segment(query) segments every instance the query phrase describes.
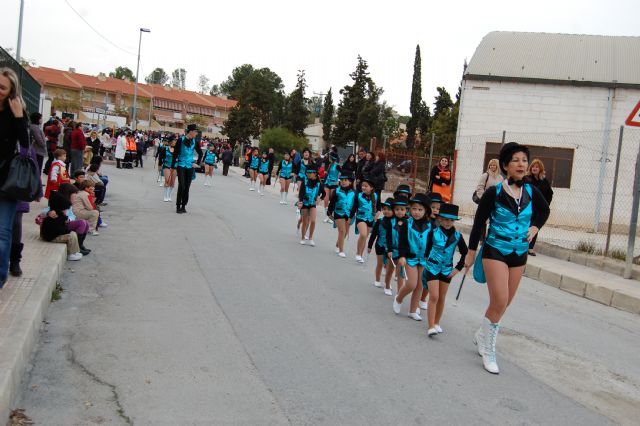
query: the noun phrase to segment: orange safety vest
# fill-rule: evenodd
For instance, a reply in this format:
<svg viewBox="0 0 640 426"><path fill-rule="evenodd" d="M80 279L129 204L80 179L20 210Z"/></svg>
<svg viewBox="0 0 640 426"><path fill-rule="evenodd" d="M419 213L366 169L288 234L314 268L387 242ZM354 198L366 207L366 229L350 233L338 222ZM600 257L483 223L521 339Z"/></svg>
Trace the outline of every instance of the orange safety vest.
<svg viewBox="0 0 640 426"><path fill-rule="evenodd" d="M137 151L136 142L135 143L135 138L131 137L126 137L127 152L128 151Z"/></svg>

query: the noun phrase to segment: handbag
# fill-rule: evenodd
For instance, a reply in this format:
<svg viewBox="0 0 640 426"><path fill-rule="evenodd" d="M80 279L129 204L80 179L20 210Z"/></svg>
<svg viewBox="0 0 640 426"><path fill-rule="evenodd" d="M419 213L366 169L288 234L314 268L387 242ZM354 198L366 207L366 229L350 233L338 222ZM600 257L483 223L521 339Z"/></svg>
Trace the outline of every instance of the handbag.
<svg viewBox="0 0 640 426"><path fill-rule="evenodd" d="M28 150L21 147L19 151L10 161L7 167L7 172L6 179L0 187L0 194L4 197L11 199L28 202L34 201L42 196L42 185L36 164L29 154Z"/></svg>
<svg viewBox="0 0 640 426"><path fill-rule="evenodd" d="M472 196L472 200L475 204L479 204L480 200L480 197L478 197L477 192L477 190L473 192ZM487 173L487 176L485 181L484 188L486 191L486 186L488 182L489 173Z"/></svg>

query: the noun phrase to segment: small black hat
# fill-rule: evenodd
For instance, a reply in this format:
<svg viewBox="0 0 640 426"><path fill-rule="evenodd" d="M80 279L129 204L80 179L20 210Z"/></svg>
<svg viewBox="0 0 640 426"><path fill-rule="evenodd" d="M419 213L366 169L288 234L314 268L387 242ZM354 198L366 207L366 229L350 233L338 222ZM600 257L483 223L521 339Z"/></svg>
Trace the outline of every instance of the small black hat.
<svg viewBox="0 0 640 426"><path fill-rule="evenodd" d="M370 185L371 185L374 190L376 190L376 186L374 182L373 182L369 176L365 176L361 179L361 183L366 182Z"/></svg>
<svg viewBox="0 0 640 426"><path fill-rule="evenodd" d="M502 147L500 151L499 158L499 163L501 171L505 174L507 173L505 165L509 163L515 153L519 152L523 152L530 159L530 153L528 147L519 144L515 142L509 142Z"/></svg>
<svg viewBox="0 0 640 426"><path fill-rule="evenodd" d="M443 201L441 194L440 194L436 192L431 192L429 195L430 198L432 203L435 202L442 203Z"/></svg>
<svg viewBox="0 0 640 426"><path fill-rule="evenodd" d="M409 202L408 198L404 196L400 195L397 196L393 198L393 207L398 206L407 206Z"/></svg>
<svg viewBox="0 0 640 426"><path fill-rule="evenodd" d="M457 205L446 203L442 203L444 204L441 204L438 216L441 217L448 219L456 220L460 220L460 217L458 216L459 208Z"/></svg>
<svg viewBox="0 0 640 426"><path fill-rule="evenodd" d="M188 124L186 130L187 133L193 131L197 131L198 129L197 125L192 123L193 124Z"/></svg>
<svg viewBox="0 0 640 426"><path fill-rule="evenodd" d="M176 138L175 134L171 133L169 133L164 139L166 140L164 141L170 142L176 139Z"/></svg>
<svg viewBox="0 0 640 426"><path fill-rule="evenodd" d="M409 200L409 203L417 203L422 205L430 211L431 211L431 200L429 196L425 194L421 193L419 193Z"/></svg>
<svg viewBox="0 0 640 426"><path fill-rule="evenodd" d="M315 164L311 163L310 164L306 166L305 173L318 173L318 170Z"/></svg>
<svg viewBox="0 0 640 426"><path fill-rule="evenodd" d="M384 206L386 206L390 208L392 207L394 202L394 198L390 197L389 197L382 203L380 203Z"/></svg>
<svg viewBox="0 0 640 426"><path fill-rule="evenodd" d="M409 185L404 184L400 184L402 185L399 185L394 193L394 196L401 195L403 195L409 197L411 193L411 189Z"/></svg>
<svg viewBox="0 0 640 426"><path fill-rule="evenodd" d="M335 161L338 161L339 157L337 156L339 155L334 152L330 152L329 157L331 159Z"/></svg>

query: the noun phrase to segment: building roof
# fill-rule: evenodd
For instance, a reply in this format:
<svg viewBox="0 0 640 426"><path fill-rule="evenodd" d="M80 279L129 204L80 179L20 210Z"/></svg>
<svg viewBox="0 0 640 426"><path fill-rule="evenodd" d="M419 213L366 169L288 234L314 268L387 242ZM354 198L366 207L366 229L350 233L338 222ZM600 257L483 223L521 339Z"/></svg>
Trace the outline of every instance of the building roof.
<svg viewBox="0 0 640 426"><path fill-rule="evenodd" d="M519 32L490 32L482 39L465 71L464 78L468 80L488 80L532 82L538 83L640 88L640 37L584 35Z"/></svg>
<svg viewBox="0 0 640 426"><path fill-rule="evenodd" d="M108 77L90 75L44 67L32 67L27 70L42 86L51 85L76 89L94 90L131 95L134 95L134 82ZM138 83L138 96L142 98L149 98L154 97L207 107L215 107L223 109L230 109L236 105L236 101L223 99L215 96L205 95L190 91L156 85Z"/></svg>

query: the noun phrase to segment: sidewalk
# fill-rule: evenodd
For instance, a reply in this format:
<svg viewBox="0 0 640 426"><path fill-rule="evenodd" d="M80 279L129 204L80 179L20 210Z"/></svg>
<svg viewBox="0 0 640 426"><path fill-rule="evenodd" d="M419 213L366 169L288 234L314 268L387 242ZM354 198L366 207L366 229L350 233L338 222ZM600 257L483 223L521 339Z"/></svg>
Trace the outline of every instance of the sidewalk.
<svg viewBox="0 0 640 426"><path fill-rule="evenodd" d="M23 220L23 243L25 244L21 264L23 275L19 278L11 277L0 291L0 416L0 422L9 418L10 411L17 394L23 374L30 359L32 351L38 338L40 328L50 302L53 291L66 261L66 247L62 244L47 243L39 240L38 229L34 223L35 211L39 212L41 208L35 203L31 203L32 213L25 214Z"/></svg>
<svg viewBox="0 0 640 426"><path fill-rule="evenodd" d="M530 256L525 272L525 276L584 298L636 314L640 314L640 268L634 268L634 279L630 280L625 279L618 275L618 266L615 261L581 253L571 250L538 243L537 248L537 257ZM463 218L456 227L465 234L468 242L468 234L471 228L471 218ZM265 187L265 193L277 195L279 191L278 184ZM242 178L244 170L233 166L230 171ZM290 204L294 204L295 196L289 195ZM248 187L249 179L245 179ZM383 194L384 199L388 194Z"/></svg>

